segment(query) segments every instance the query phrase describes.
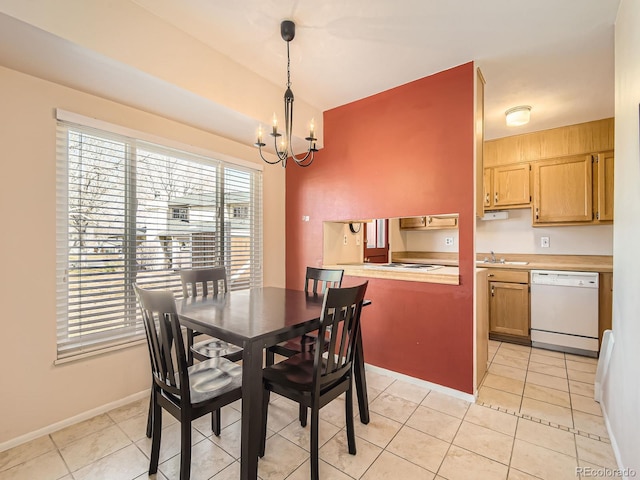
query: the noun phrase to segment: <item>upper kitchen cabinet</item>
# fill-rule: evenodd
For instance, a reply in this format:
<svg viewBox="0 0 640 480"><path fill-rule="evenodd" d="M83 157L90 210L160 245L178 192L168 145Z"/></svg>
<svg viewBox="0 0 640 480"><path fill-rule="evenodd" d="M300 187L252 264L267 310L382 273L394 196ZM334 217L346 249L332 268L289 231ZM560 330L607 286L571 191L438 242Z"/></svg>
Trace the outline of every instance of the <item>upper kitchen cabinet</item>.
<svg viewBox="0 0 640 480"><path fill-rule="evenodd" d="M426 230L437 229L458 228L458 214L452 214L450 215L431 215L415 217L406 217L400 218L400 230Z"/></svg>
<svg viewBox="0 0 640 480"><path fill-rule="evenodd" d="M564 224L609 223L613 218L613 152L608 152L592 155L578 155L538 162L534 162L533 171L534 194L533 199L533 225Z"/></svg>
<svg viewBox="0 0 640 480"><path fill-rule="evenodd" d="M484 147L484 167L493 167L562 157L581 154L590 154L594 152L605 152L614 149L614 118L609 118L600 120L546 130L496 139L485 142Z"/></svg>
<svg viewBox="0 0 640 480"><path fill-rule="evenodd" d="M591 222L592 218L592 157L588 155L579 155L565 158L538 162L534 162L534 170L533 221L534 225L551 223L584 222Z"/></svg>
<svg viewBox="0 0 640 480"><path fill-rule="evenodd" d="M530 185L530 166L527 162L526 164L518 164L489 168L484 168L484 210L496 209L525 208L531 206Z"/></svg>

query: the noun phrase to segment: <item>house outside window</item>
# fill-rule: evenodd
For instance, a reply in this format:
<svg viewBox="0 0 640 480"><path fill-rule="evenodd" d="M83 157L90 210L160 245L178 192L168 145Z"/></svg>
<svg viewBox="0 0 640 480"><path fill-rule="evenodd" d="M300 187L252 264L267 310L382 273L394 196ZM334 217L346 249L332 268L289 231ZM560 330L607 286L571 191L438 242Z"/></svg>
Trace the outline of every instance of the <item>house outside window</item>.
<svg viewBox="0 0 640 480"><path fill-rule="evenodd" d="M58 122L58 249L57 342L59 359L143 339L144 332L132 287L134 282L145 288L172 289L178 297L182 292L178 271L183 268L224 265L227 269L230 290L262 285L262 257L261 172L246 167L79 125ZM247 202L244 218L238 218L227 201L231 199L236 203L238 197Z"/></svg>

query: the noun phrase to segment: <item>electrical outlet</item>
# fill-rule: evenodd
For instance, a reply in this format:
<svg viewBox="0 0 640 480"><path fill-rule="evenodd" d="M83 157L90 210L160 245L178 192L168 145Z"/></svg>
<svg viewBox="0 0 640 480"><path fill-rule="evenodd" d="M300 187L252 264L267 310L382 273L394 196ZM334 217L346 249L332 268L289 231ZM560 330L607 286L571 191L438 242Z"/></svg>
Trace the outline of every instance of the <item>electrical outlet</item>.
<svg viewBox="0 0 640 480"><path fill-rule="evenodd" d="M344 235L343 241L343 245L347 245L348 243L348 239L347 235Z"/></svg>
<svg viewBox="0 0 640 480"><path fill-rule="evenodd" d="M445 237L445 245L448 246L452 246L454 243L454 238L452 237Z"/></svg>
<svg viewBox="0 0 640 480"><path fill-rule="evenodd" d="M549 248L550 246L550 237L541 237L541 247L544 248Z"/></svg>

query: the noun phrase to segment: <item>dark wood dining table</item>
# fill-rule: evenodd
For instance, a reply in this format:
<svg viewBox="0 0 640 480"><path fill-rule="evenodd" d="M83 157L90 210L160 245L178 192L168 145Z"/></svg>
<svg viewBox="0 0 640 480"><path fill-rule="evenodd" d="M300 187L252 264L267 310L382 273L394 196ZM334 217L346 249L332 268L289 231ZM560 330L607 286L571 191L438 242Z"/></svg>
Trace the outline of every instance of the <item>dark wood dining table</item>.
<svg viewBox="0 0 640 480"><path fill-rule="evenodd" d="M187 328L213 336L243 348L242 374L241 459L241 480L257 479L259 441L261 432L261 423L263 350L268 347L318 329L322 307L323 297L296 290L272 287L233 291L218 296L192 297L177 301L178 314L181 324ZM354 377L361 422L368 423L369 417L362 340L359 335L355 354Z"/></svg>

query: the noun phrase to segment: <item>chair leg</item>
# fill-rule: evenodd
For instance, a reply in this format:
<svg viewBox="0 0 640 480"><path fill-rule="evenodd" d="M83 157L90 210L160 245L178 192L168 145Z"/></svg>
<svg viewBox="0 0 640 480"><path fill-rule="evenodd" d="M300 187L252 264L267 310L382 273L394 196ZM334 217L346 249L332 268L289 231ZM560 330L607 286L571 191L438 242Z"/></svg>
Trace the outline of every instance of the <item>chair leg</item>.
<svg viewBox="0 0 640 480"><path fill-rule="evenodd" d="M259 457L263 458L265 453L267 421L268 413L268 408L270 397L270 391L266 389L263 392L262 417L261 428L261 433L259 451Z"/></svg>
<svg viewBox="0 0 640 480"><path fill-rule="evenodd" d="M311 431L310 433L311 437L310 441L311 473L311 480L319 480L319 431L318 433L319 425L319 405L312 405L311 410Z"/></svg>
<svg viewBox="0 0 640 480"><path fill-rule="evenodd" d="M154 393L153 384L151 388L151 389L149 405L147 422L146 431L146 436L149 438L153 437L152 436L153 413L154 405Z"/></svg>
<svg viewBox="0 0 640 480"><path fill-rule="evenodd" d="M153 414L151 416L153 420L152 437L153 435L150 459L149 475L153 475L157 472L159 459L162 425L162 411L160 405L155 400L155 394L152 394L153 404Z"/></svg>
<svg viewBox="0 0 640 480"><path fill-rule="evenodd" d="M306 427L307 423L307 408L301 404L300 403L299 410L299 420L302 427Z"/></svg>
<svg viewBox="0 0 640 480"><path fill-rule="evenodd" d="M351 385L350 385L346 392L345 412L346 418L346 425L348 445L348 450L350 454L355 455L356 453L356 448L354 428L353 398L353 389Z"/></svg>
<svg viewBox="0 0 640 480"><path fill-rule="evenodd" d="M217 409L211 413L212 427L213 434L219 437L221 433L221 409Z"/></svg>
<svg viewBox="0 0 640 480"><path fill-rule="evenodd" d="M181 420L181 450L180 473L180 480L189 480L190 476L191 450L191 424L190 419L185 416Z"/></svg>

